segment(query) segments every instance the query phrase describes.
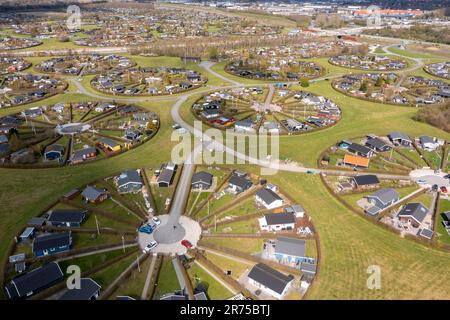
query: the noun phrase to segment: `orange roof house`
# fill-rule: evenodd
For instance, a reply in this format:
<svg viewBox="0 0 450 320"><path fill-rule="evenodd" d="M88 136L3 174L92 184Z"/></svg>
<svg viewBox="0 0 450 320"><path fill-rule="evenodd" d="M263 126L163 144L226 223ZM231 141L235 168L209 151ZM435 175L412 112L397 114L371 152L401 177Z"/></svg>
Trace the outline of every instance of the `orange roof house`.
<svg viewBox="0 0 450 320"><path fill-rule="evenodd" d="M368 158L352 155L346 154L344 157L344 161L343 159L344 164L351 165L355 166L360 167L368 168L369 166L370 159Z"/></svg>

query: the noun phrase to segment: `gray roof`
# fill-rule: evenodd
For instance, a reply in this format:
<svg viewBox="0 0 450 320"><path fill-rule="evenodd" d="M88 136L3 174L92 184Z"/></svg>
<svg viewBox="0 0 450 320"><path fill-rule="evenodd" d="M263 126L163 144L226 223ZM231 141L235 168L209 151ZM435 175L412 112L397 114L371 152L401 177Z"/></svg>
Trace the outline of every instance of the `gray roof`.
<svg viewBox="0 0 450 320"><path fill-rule="evenodd" d="M301 272L305 273L314 274L315 274L317 269L317 265L315 264L306 263L302 262L300 268Z"/></svg>
<svg viewBox="0 0 450 320"><path fill-rule="evenodd" d="M425 228L420 230L419 235L428 239L431 239L433 235L433 231L429 229Z"/></svg>
<svg viewBox="0 0 450 320"><path fill-rule="evenodd" d="M272 268L262 263L257 263L251 270L248 275L248 277L270 289L279 294L282 294L287 285L293 280L293 276L287 276Z"/></svg>
<svg viewBox="0 0 450 320"><path fill-rule="evenodd" d="M142 185L142 180L140 174L135 170L126 170L119 175L117 179L117 183L119 187L123 186L129 183L140 184Z"/></svg>
<svg viewBox="0 0 450 320"><path fill-rule="evenodd" d="M80 289L73 289L69 290L69 289L61 296L59 300L90 300L101 289L101 286L91 278L84 278L80 279Z"/></svg>
<svg viewBox="0 0 450 320"><path fill-rule="evenodd" d="M104 189L94 188L96 187L91 186L87 186L83 191L81 195L85 198L89 200L94 201L99 197L106 192Z"/></svg>
<svg viewBox="0 0 450 320"><path fill-rule="evenodd" d="M405 134L401 132L393 132L388 135L391 140L397 140L399 139L407 141L412 142L408 135Z"/></svg>
<svg viewBox="0 0 450 320"><path fill-rule="evenodd" d="M419 139L421 144L429 143L433 143L434 141L434 139L432 137L428 136L420 136Z"/></svg>
<svg viewBox="0 0 450 320"><path fill-rule="evenodd" d="M422 223L422 222L426 216L429 210L429 209L424 206L423 204L419 203L409 203L404 206L398 214L399 217L410 217L417 221L418 223Z"/></svg>
<svg viewBox="0 0 450 320"><path fill-rule="evenodd" d="M64 275L59 266L56 262L51 262L41 267L27 273L12 280L10 284L6 286L6 288L8 295L11 299L14 298L23 297L32 292L34 293L39 290L45 288L50 285L56 282L63 281Z"/></svg>
<svg viewBox="0 0 450 320"><path fill-rule="evenodd" d="M247 118L247 119L240 120L235 122L235 126L250 127L254 126L253 125L253 121L251 119Z"/></svg>
<svg viewBox="0 0 450 320"><path fill-rule="evenodd" d="M166 168L162 170L157 179L158 184L159 183L163 182L164 183L170 184L172 181L175 171Z"/></svg>
<svg viewBox="0 0 450 320"><path fill-rule="evenodd" d="M299 204L294 204L291 206L294 211L294 212L298 213L303 212L305 212L304 208Z"/></svg>
<svg viewBox="0 0 450 320"><path fill-rule="evenodd" d="M369 148L356 143L351 143L353 144L349 145L348 149L355 152L363 154L367 154L371 152L372 150Z"/></svg>
<svg viewBox="0 0 450 320"><path fill-rule="evenodd" d="M61 223L81 223L84 219L87 210L77 209L73 208L75 209L55 209L50 212L48 219L48 221L52 222Z"/></svg>
<svg viewBox="0 0 450 320"><path fill-rule="evenodd" d="M367 214L374 216L382 209L377 206L373 206L365 210Z"/></svg>
<svg viewBox="0 0 450 320"><path fill-rule="evenodd" d="M381 149L387 145L388 144L384 141L378 138L371 138L366 141L366 145L372 148Z"/></svg>
<svg viewBox="0 0 450 320"><path fill-rule="evenodd" d="M378 190L372 194L366 197L371 198L376 198L380 200L383 204L387 204L396 199L399 199L399 195L397 191L391 188L383 188L379 190Z"/></svg>
<svg viewBox="0 0 450 320"><path fill-rule="evenodd" d="M208 185L211 185L212 183L213 175L208 172L204 171L200 171L193 174L191 185L192 184L194 184L202 182Z"/></svg>
<svg viewBox="0 0 450 320"><path fill-rule="evenodd" d="M271 190L269 189L264 188L257 191L256 195L263 200L266 204L270 204L278 200L282 200L282 198L277 194Z"/></svg>
<svg viewBox="0 0 450 320"><path fill-rule="evenodd" d="M32 251L34 252L44 250L70 245L72 241L71 238L71 232L64 232L60 233L52 233L41 235L35 238L32 245Z"/></svg>
<svg viewBox="0 0 450 320"><path fill-rule="evenodd" d="M245 190L252 186L252 182L244 177L233 175L229 180L229 184L239 187Z"/></svg>
<svg viewBox="0 0 450 320"><path fill-rule="evenodd" d="M265 220L266 218L267 225L274 225L287 224L291 224L296 222L295 217L293 213L266 213L268 214L264 214Z"/></svg>
<svg viewBox="0 0 450 320"><path fill-rule="evenodd" d="M306 243L304 240L292 238L284 237L278 237L276 241L275 252L275 254L280 254L292 256L297 257L305 257L306 247Z"/></svg>
<svg viewBox="0 0 450 320"><path fill-rule="evenodd" d="M370 185L379 184L380 182L376 175L362 175L360 176L356 176L352 178L357 185L359 186Z"/></svg>
<svg viewBox="0 0 450 320"><path fill-rule="evenodd" d="M28 225L35 226L41 226L45 224L46 220L45 218L39 217L34 217L29 220Z"/></svg>

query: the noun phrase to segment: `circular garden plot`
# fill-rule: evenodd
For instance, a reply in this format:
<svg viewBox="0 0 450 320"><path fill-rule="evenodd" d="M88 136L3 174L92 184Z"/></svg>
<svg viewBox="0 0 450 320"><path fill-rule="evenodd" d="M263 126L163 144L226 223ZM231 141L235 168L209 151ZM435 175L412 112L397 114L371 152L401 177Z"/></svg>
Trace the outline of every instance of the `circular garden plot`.
<svg viewBox="0 0 450 320"><path fill-rule="evenodd" d="M125 22L121 23L115 22L101 27L83 32L90 37L79 39L74 41L75 44L83 46L98 47L130 46L134 46L147 44L153 41L153 37L150 31L149 33L144 26L138 26Z"/></svg>
<svg viewBox="0 0 450 320"><path fill-rule="evenodd" d="M303 61L290 57L259 57L254 59L239 60L228 64L225 68L226 71L234 75L251 79L269 80L288 81L297 81L301 79L309 79L316 78L324 74L325 71L323 67L313 62Z"/></svg>
<svg viewBox="0 0 450 320"><path fill-rule="evenodd" d="M88 161L105 158L126 151L147 141L154 136L159 128L159 119L157 115L133 105L122 105L111 103L84 102L82 103L64 103L27 109L19 113L0 118L0 136L3 140L0 150L0 161L3 165L46 166L74 165Z"/></svg>
<svg viewBox="0 0 450 320"><path fill-rule="evenodd" d="M450 79L450 62L449 61L445 62L444 62L429 64L424 67L424 70L432 75L439 77L445 78L446 79Z"/></svg>
<svg viewBox="0 0 450 320"><path fill-rule="evenodd" d="M32 102L46 98L56 94L62 93L67 88L67 83L60 79L51 77L44 75L22 74L13 74L0 77L0 108L2 108L14 106Z"/></svg>
<svg viewBox="0 0 450 320"><path fill-rule="evenodd" d="M88 75L101 73L113 69L125 69L133 66L136 64L130 59L125 57L113 55L105 55L94 54L90 55L83 55L69 56L54 58L44 61L35 66L35 68L38 72L62 74L65 75Z"/></svg>
<svg viewBox="0 0 450 320"><path fill-rule="evenodd" d="M351 55L340 55L329 58L329 63L339 66L347 68L358 69L362 70L385 71L400 70L405 68L409 65L405 60L397 59L393 59L386 56L380 55L367 55L363 56Z"/></svg>
<svg viewBox="0 0 450 320"><path fill-rule="evenodd" d="M181 169L172 164L162 164L160 171L146 168L124 170L116 175L94 181L87 185L62 192L57 200L41 212L34 212L33 216L17 235L16 240L11 239L10 254L4 266L4 276L8 299L62 299L88 300L93 295L99 299L120 299L125 296L129 299L178 300L188 294L178 292L180 286L176 279L176 264L194 289L196 300L228 300L236 294L226 288L231 285L239 293L236 297L258 299L301 299L314 279L317 270L318 250L315 229L311 218L301 205L295 202L280 188L255 175L227 167L198 166L194 169L191 184L176 187L174 181L162 186L164 171L171 171L175 182L181 176ZM184 232L178 240L166 242L165 238L177 232L169 228L167 199L173 199L177 188L187 188L189 194L183 215L178 220ZM80 266L84 283L95 289L86 296L68 291L63 276L70 265ZM250 269L255 269L252 273L265 272L283 281L282 293L262 289L249 279ZM281 253L286 246L302 254L295 257L282 256L273 249L278 248ZM32 295L27 294L22 287L32 288ZM228 276L217 281L224 273ZM236 258L243 262L236 265Z"/></svg>
<svg viewBox="0 0 450 320"><path fill-rule="evenodd" d="M0 57L0 75L4 75L6 74L13 73L25 70L31 66L31 63L21 58L11 57Z"/></svg>
<svg viewBox="0 0 450 320"><path fill-rule="evenodd" d="M175 94L197 88L203 85L207 80L205 77L193 70L165 67L148 67L146 68L133 68L125 70L112 71L101 74L95 77L91 82L92 87L101 92L108 94L133 96L160 95Z"/></svg>
<svg viewBox="0 0 450 320"><path fill-rule="evenodd" d="M445 147L446 143L444 139L423 135L416 137L411 137L402 132L392 132L385 136L370 135L340 141L323 152L319 160L319 166L323 169L327 169L322 180L340 201L355 212L372 218L379 223L383 224L403 236L408 236L423 240L431 240L435 234L435 239L447 238L446 234L439 234L439 224L435 224L434 219L443 219L438 215L434 215L433 209L436 193L440 191L444 199L450 187L450 182L445 171L441 172L441 158L448 158L448 152Z"/></svg>
<svg viewBox="0 0 450 320"><path fill-rule="evenodd" d="M35 39L27 38L5 37L0 37L0 51L5 50L11 50L22 49L37 46L41 44L42 42Z"/></svg>
<svg viewBox="0 0 450 320"><path fill-rule="evenodd" d="M345 75L341 78L334 81L332 85L337 91L344 93L350 96L370 101L402 105L421 105L442 104L447 102L449 98L448 84L441 80L429 79L417 76L408 76L400 77L393 73L366 73L362 74Z"/></svg>
<svg viewBox="0 0 450 320"><path fill-rule="evenodd" d="M260 87L238 88L225 91L217 91L204 96L192 105L192 111L196 117L210 126L221 129L233 129L237 132L256 133L267 132L273 134L296 134L324 128L335 124L341 118L341 112L338 106L330 100L322 96L318 96L308 92L291 90L283 87L269 87L269 89Z"/></svg>

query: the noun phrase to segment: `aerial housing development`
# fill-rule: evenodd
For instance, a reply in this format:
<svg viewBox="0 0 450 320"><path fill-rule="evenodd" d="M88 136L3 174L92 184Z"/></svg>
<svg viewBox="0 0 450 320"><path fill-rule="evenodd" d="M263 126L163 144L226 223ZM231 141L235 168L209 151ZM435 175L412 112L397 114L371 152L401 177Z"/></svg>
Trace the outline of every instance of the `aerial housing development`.
<svg viewBox="0 0 450 320"><path fill-rule="evenodd" d="M104 300L145 300L150 304L160 300L181 300L193 317L200 309L188 302L217 300L259 306L303 300L450 300L450 86L449 13L443 1L374 1L314 0L306 2L254 1L111 1L107 0L63 1L37 0L14 4L0 1L0 299L13 306L26 300ZM183 314L178 303L162 301L179 307L163 306L169 313ZM79 288L69 285L76 278ZM81 16L68 13L75 8Z"/></svg>

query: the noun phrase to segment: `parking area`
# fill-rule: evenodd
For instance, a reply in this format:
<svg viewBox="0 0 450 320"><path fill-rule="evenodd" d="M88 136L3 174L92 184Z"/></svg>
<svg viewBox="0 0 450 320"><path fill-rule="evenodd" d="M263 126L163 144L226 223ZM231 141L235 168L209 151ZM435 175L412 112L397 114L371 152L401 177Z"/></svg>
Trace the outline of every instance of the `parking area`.
<svg viewBox="0 0 450 320"><path fill-rule="evenodd" d="M188 240L195 248L200 238L201 234L201 228L199 224L195 221L185 216L181 216L179 222L180 225L183 229L184 234L183 239ZM157 247L153 248L151 251L152 253L175 254L184 254L187 252L187 248L182 245L180 241L172 243L159 243ZM161 224L150 234L145 233L141 232L138 233L138 242L141 249L145 248L150 242L155 240L155 235L158 231L158 229L165 225L169 219L169 215L161 215L157 217L161 220Z"/></svg>

